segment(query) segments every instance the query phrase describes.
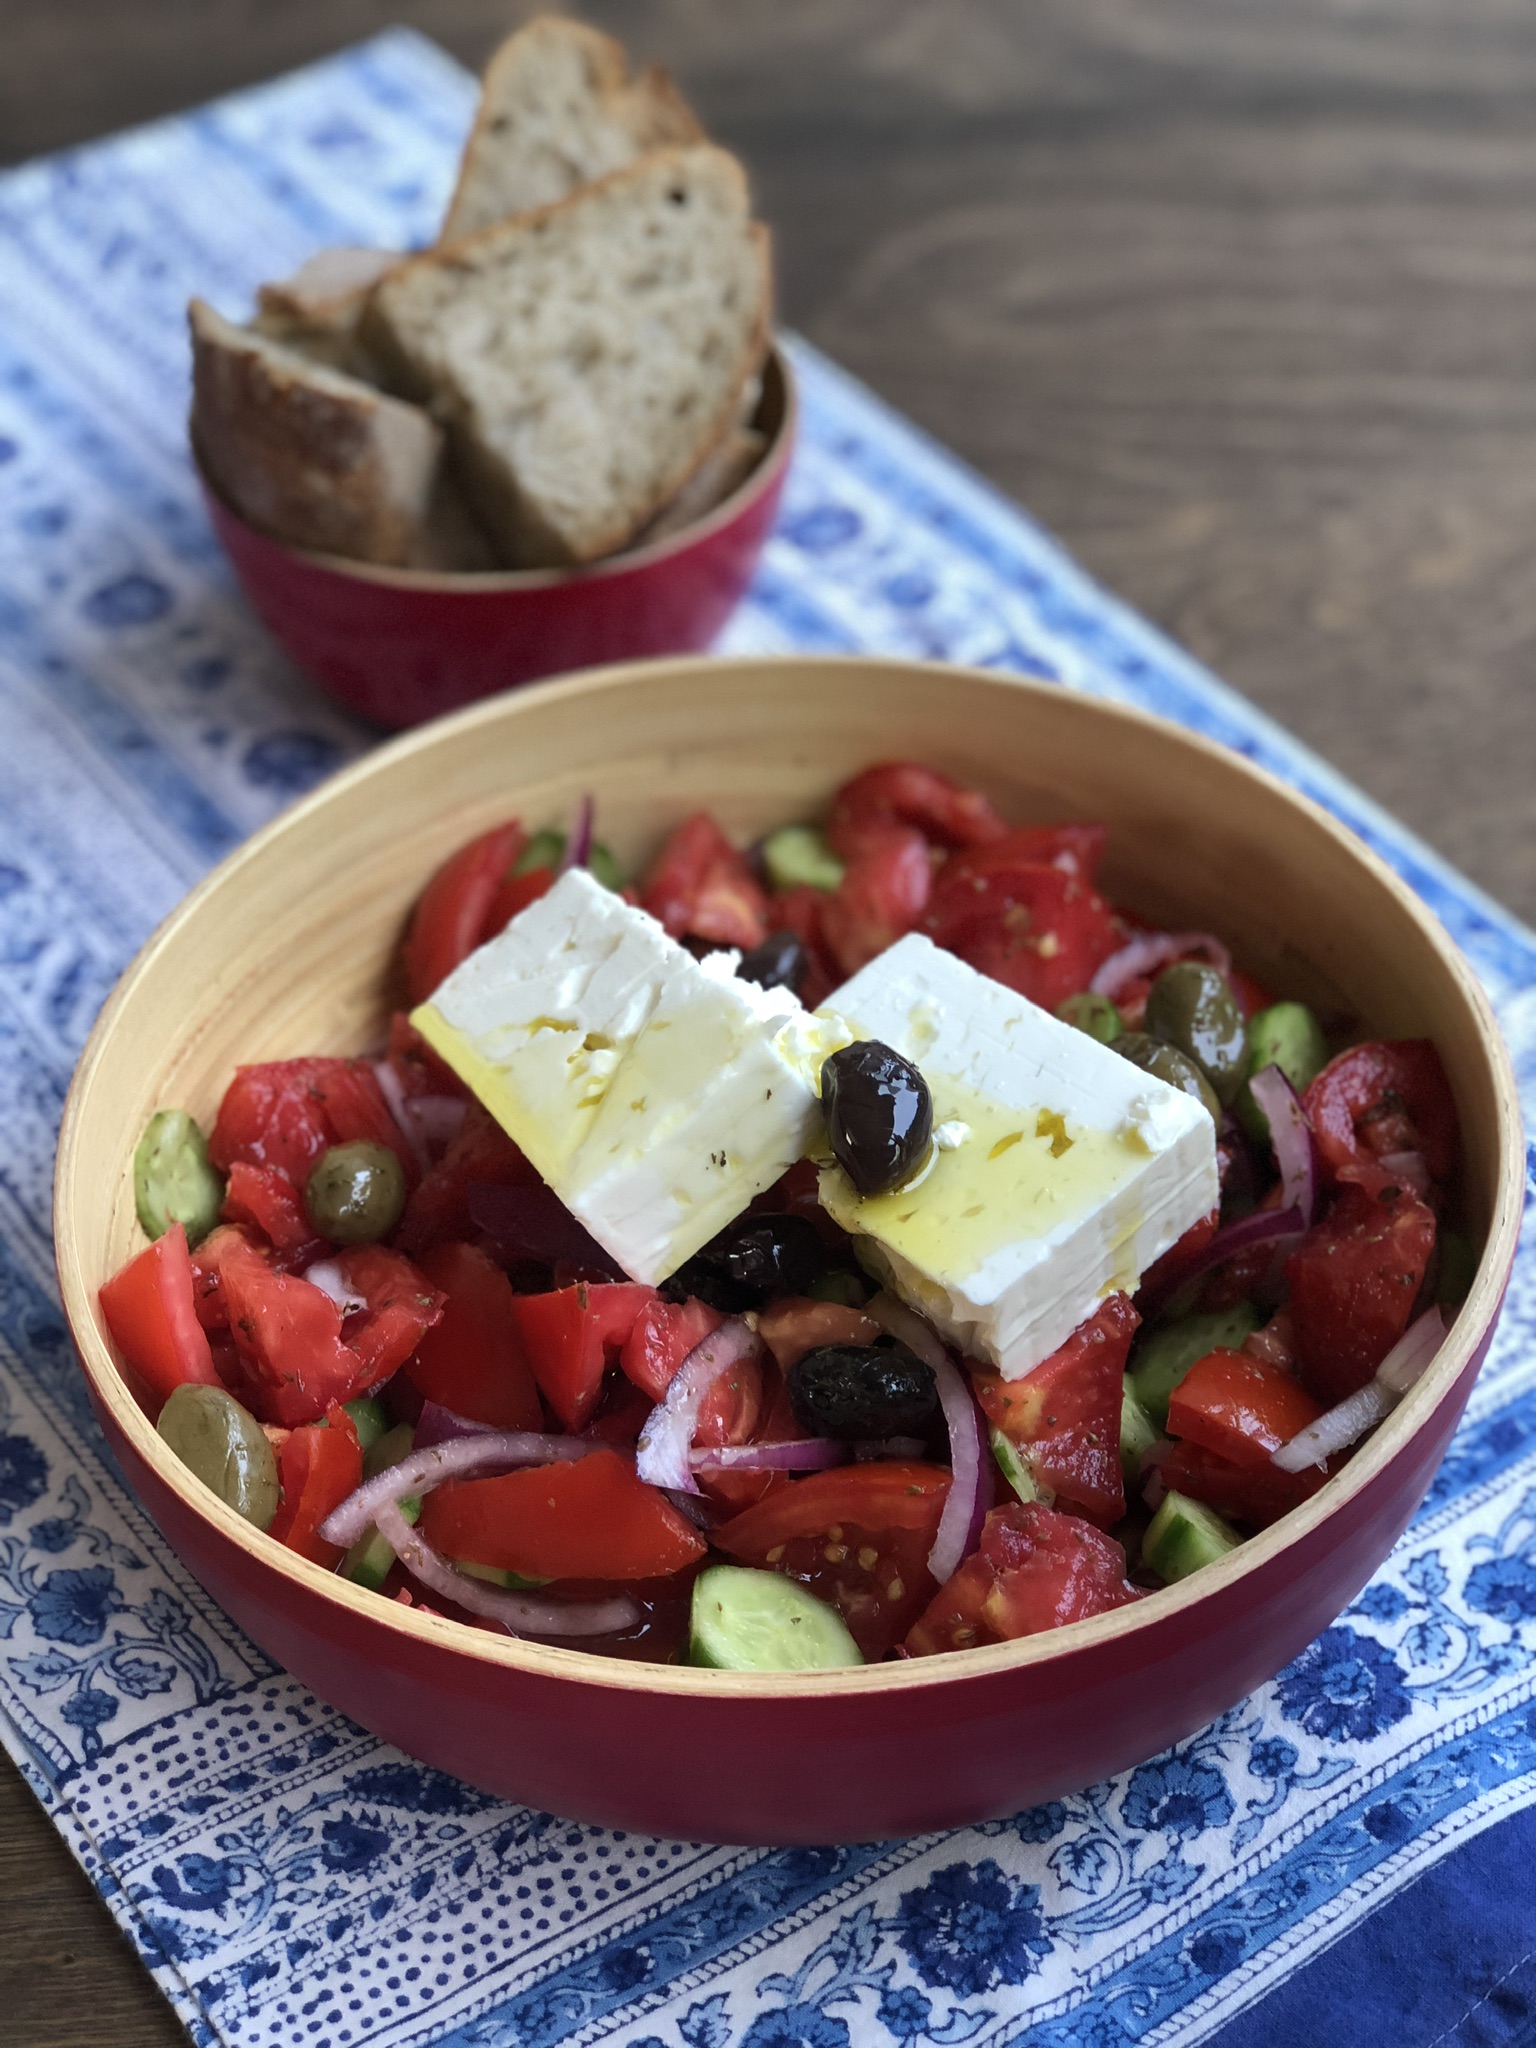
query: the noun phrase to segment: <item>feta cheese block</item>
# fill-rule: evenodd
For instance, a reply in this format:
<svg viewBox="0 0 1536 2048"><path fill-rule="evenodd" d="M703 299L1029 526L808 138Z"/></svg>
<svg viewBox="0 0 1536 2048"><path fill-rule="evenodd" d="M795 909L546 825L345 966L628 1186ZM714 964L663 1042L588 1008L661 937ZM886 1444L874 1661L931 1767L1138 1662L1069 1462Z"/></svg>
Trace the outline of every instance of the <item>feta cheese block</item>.
<svg viewBox="0 0 1536 2048"><path fill-rule="evenodd" d="M862 1199L840 1166L823 1168L819 1199L837 1223L856 1236L861 1260L956 1346L1016 1379L1050 1355L1111 1291L1134 1289L1146 1268L1219 1201L1214 1124L1204 1107L920 936L910 934L837 989L826 1005L856 1039L880 1039L917 1065L932 1092L935 1142L927 1160L901 1189Z"/></svg>
<svg viewBox="0 0 1536 2048"><path fill-rule="evenodd" d="M826 1052L843 1041L832 1025L812 1017L787 989L766 990L734 977L737 955L723 952L699 962L653 918L574 869L456 969L412 1016L414 1025L492 1113L545 1180L629 1276L651 1284L666 1278L804 1154L820 1126L815 1080Z"/></svg>

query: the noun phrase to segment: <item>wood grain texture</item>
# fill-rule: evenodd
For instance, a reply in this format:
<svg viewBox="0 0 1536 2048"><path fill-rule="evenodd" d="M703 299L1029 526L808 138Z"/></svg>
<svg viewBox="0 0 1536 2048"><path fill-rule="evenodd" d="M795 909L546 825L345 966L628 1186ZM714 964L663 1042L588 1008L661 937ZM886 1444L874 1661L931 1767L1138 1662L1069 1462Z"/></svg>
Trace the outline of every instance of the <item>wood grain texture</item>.
<svg viewBox="0 0 1536 2048"><path fill-rule="evenodd" d="M1268 10L1201 0L785 0L754 10L723 0L596 0L587 14L673 69L711 127L746 158L778 238L784 315L1051 525L1094 572L1332 759L1510 905L1536 918L1532 661L1536 616L1536 15L1523 0L1299 0ZM490 0L6 0L0 159L57 147L245 84L404 18L475 62L522 10ZM108 2039L135 2048L182 2037L16 1778L0 1785L0 2006L16 2048Z"/></svg>

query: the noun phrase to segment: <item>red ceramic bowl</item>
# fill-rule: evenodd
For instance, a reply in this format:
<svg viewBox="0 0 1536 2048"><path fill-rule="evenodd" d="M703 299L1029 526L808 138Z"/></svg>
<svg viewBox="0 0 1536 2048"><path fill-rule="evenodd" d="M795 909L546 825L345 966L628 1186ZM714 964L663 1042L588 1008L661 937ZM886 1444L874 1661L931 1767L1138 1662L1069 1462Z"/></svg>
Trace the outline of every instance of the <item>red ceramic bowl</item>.
<svg viewBox="0 0 1536 2048"><path fill-rule="evenodd" d="M241 1625L318 1694L417 1757L496 1792L579 1818L666 1835L740 1842L835 1842L948 1828L1081 1788L1186 1736L1278 1670L1339 1612L1383 1559L1426 1491L1488 1343L1513 1256L1523 1189L1523 1151L1513 1079L1483 994L1441 927L1389 871L1330 817L1237 757L1156 720L1046 686L915 664L805 659L655 663L580 676L488 703L384 748L303 802L226 861L155 934L104 1009L80 1064L62 1124L55 1219L62 1296L97 1412L122 1469L179 1556ZM1116 1613L1018 1643L852 1672L754 1677L618 1661L515 1641L399 1608L296 1557L229 1512L168 1453L120 1375L97 1305L97 1287L143 1241L133 1216L129 1156L151 1111L175 1103L209 1118L236 1062L377 1044L389 1003L391 953L422 880L455 845L516 809L531 828L566 819L580 790L595 793L603 836L627 863L643 861L670 823L706 803L740 840L817 811L840 780L876 755L917 757L980 785L1014 819L1093 817L1109 823L1108 892L1155 923L1216 929L1260 980L1382 1034L1432 1036L1452 1077L1464 1138L1464 1220L1483 1249L1476 1281L1437 1360L1401 1406L1313 1501L1194 1578Z"/></svg>
<svg viewBox="0 0 1536 2048"><path fill-rule="evenodd" d="M388 727L406 727L534 679L593 664L702 650L712 642L743 595L775 519L798 424L794 386L787 361L776 348L769 354L754 424L768 440L761 459L735 492L709 514L671 537L582 569L451 574L377 567L288 545L245 522L199 471L211 522L253 607L299 668L345 705Z"/></svg>

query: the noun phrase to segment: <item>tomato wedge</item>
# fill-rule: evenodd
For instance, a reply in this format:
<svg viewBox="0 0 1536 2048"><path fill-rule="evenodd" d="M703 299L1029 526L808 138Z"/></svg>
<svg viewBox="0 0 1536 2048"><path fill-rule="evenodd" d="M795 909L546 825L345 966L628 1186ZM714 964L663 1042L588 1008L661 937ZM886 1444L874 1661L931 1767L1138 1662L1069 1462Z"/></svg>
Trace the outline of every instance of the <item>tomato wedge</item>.
<svg viewBox="0 0 1536 2048"><path fill-rule="evenodd" d="M362 1455L357 1433L350 1418L340 1406L331 1405L323 1422L293 1428L284 1440L278 1453L282 1500L267 1533L290 1548L319 1564L333 1567L343 1554L339 1548L323 1541L317 1533L321 1522L362 1483Z"/></svg>
<svg viewBox="0 0 1536 2048"><path fill-rule="evenodd" d="M541 863L523 873L509 873L497 888L484 922L481 943L499 934L514 916L547 893L556 878L554 867Z"/></svg>
<svg viewBox="0 0 1536 2048"><path fill-rule="evenodd" d="M1080 1518L1033 1503L1011 1502L988 1512L978 1549L937 1594L905 1639L909 1654L919 1656L1023 1637L1106 1612L1140 1598L1139 1590L1127 1582L1125 1552L1119 1542Z"/></svg>
<svg viewBox="0 0 1536 2048"><path fill-rule="evenodd" d="M1340 1054L1317 1075L1303 1098L1324 1167L1335 1178L1346 1165L1374 1165L1395 1154L1421 1153L1433 1181L1443 1182L1454 1168L1458 1131L1455 1103L1439 1055L1428 1039L1362 1043Z"/></svg>
<svg viewBox="0 0 1536 2048"><path fill-rule="evenodd" d="M740 854L732 847L708 812L694 813L673 831L648 871L640 889L640 905L657 918L674 938L689 934L719 945L751 949L767 936L767 895Z"/></svg>
<svg viewBox="0 0 1536 2048"><path fill-rule="evenodd" d="M597 1407L605 1366L616 1360L643 1310L655 1297L655 1289L634 1283L579 1284L550 1292L513 1296L513 1320L524 1356L543 1395L562 1425L573 1432L582 1428Z"/></svg>
<svg viewBox="0 0 1536 2048"><path fill-rule="evenodd" d="M505 1273L481 1250L467 1243L448 1243L424 1253L419 1261L421 1273L446 1298L440 1320L420 1333L406 1375L422 1395L467 1418L506 1430L540 1430L544 1424L538 1391L520 1346L513 1314L514 1293Z"/></svg>
<svg viewBox="0 0 1536 2048"><path fill-rule="evenodd" d="M883 1335L882 1327L857 1309L844 1304L805 1297L786 1296L774 1301L759 1312L758 1333L769 1349L781 1371L786 1372L809 1351L828 1345L872 1345Z"/></svg>
<svg viewBox="0 0 1536 2048"><path fill-rule="evenodd" d="M1405 1187L1391 1184L1376 1188L1345 1182L1325 1218L1310 1231L1286 1263L1294 1341L1303 1383L1325 1404L1334 1404L1365 1385L1410 1322L1436 1240L1435 1215Z"/></svg>
<svg viewBox="0 0 1536 2048"><path fill-rule="evenodd" d="M225 1223L250 1227L261 1234L285 1263L302 1265L323 1252L324 1242L312 1228L300 1193L288 1176L275 1166L257 1166L239 1158L231 1166L220 1216Z"/></svg>
<svg viewBox="0 0 1536 2048"><path fill-rule="evenodd" d="M541 1186L540 1178L519 1149L477 1100L467 1104L463 1123L441 1160L431 1167L410 1194L394 1239L402 1251L417 1257L438 1243L472 1240L476 1229L469 1211L469 1190L477 1184L522 1187Z"/></svg>
<svg viewBox="0 0 1536 2048"><path fill-rule="evenodd" d="M657 1296L645 1303L621 1349L619 1363L624 1374L655 1403L662 1400L677 1371L688 1355L725 1320L722 1314L693 1296L679 1304Z"/></svg>
<svg viewBox="0 0 1536 2048"><path fill-rule="evenodd" d="M195 1306L193 1270L184 1227L178 1221L100 1287L99 1297L108 1328L125 1359L160 1402L178 1386L184 1384L220 1385L208 1339Z"/></svg>
<svg viewBox="0 0 1536 2048"><path fill-rule="evenodd" d="M527 840L520 824L514 820L492 829L459 849L436 871L414 907L401 953L410 1006L426 1001L442 981L489 935L485 928L499 887L509 874Z"/></svg>
<svg viewBox="0 0 1536 2048"><path fill-rule="evenodd" d="M925 1607L935 1587L926 1565L952 1476L947 1468L919 1463L879 1463L817 1473L776 1490L713 1533L714 1545L745 1564L774 1569L800 1581L839 1611L867 1660L876 1662L896 1646Z"/></svg>
<svg viewBox="0 0 1536 2048"><path fill-rule="evenodd" d="M820 914L820 933L843 975L851 975L916 926L930 898L932 873L927 841L917 829L886 825L863 835L860 850L850 861L839 884L827 895Z"/></svg>
<svg viewBox="0 0 1536 2048"><path fill-rule="evenodd" d="M788 930L799 938L806 954L806 965L799 991L802 1004L811 1010L823 1003L842 978L823 931L822 916L829 892L805 883L771 896L765 920L770 931Z"/></svg>
<svg viewBox="0 0 1536 2048"><path fill-rule="evenodd" d="M1202 1446L1237 1465L1262 1469L1268 1465L1273 1452L1320 1416L1322 1408L1286 1369L1240 1350L1218 1347L1192 1365L1169 1399L1168 1434Z"/></svg>
<svg viewBox="0 0 1536 2048"><path fill-rule="evenodd" d="M315 1057L264 1063L238 1068L222 1100L209 1145L210 1161L227 1173L237 1160L279 1170L300 1191L317 1157L332 1145L358 1140L383 1143L397 1154L410 1185L417 1175L415 1155L389 1111L372 1068L365 1061Z"/></svg>
<svg viewBox="0 0 1536 2048"><path fill-rule="evenodd" d="M631 1581L669 1576L696 1562L706 1553L705 1539L654 1489L637 1478L630 1460L606 1448L575 1461L518 1470L497 1477L444 1482L425 1497L420 1525L429 1542L449 1557L547 1580Z"/></svg>
<svg viewBox="0 0 1536 2048"><path fill-rule="evenodd" d="M1057 1499L1108 1527L1125 1514L1125 1489L1118 1451L1124 1373L1131 1340L1141 1318L1125 1294L1109 1297L1054 1354L1019 1379L1005 1380L995 1372L972 1367L972 1378L978 1399L989 1420L1023 1452L1030 1471Z"/></svg>
<svg viewBox="0 0 1536 2048"><path fill-rule="evenodd" d="M1299 1474L1285 1472L1266 1460L1262 1465L1240 1465L1200 1445L1180 1439L1159 1460L1158 1469L1167 1488L1204 1503L1231 1520L1259 1528L1266 1527L1316 1492L1328 1475L1322 1468L1311 1468Z"/></svg>
<svg viewBox="0 0 1536 2048"><path fill-rule="evenodd" d="M1107 902L1075 874L1052 865L1020 863L975 874L941 875L920 928L935 942L1045 1008L1051 1009L1088 986L1096 970L1122 942L1122 928Z"/></svg>
<svg viewBox="0 0 1536 2048"><path fill-rule="evenodd" d="M856 860L871 836L896 825L915 828L930 844L946 848L975 847L1005 837L1009 828L985 796L924 765L907 762L887 762L866 769L842 786L834 796L826 829L829 843L843 860Z"/></svg>
<svg viewBox="0 0 1536 2048"><path fill-rule="evenodd" d="M942 869L946 883L1011 869L1020 865L1049 865L1093 883L1107 843L1107 827L1092 823L1068 823L1057 825L1033 825L1010 829L1001 838L954 853Z"/></svg>
<svg viewBox="0 0 1536 2048"><path fill-rule="evenodd" d="M367 1309L347 1319L345 1340L341 1311L322 1289L299 1276L279 1270L251 1245L236 1243L222 1253L219 1267L242 1384L235 1390L260 1420L292 1428L317 1421L332 1403L344 1403L390 1377L409 1356L421 1334L440 1315L443 1299L404 1258L372 1245L342 1253L336 1261L348 1285L367 1299Z"/></svg>

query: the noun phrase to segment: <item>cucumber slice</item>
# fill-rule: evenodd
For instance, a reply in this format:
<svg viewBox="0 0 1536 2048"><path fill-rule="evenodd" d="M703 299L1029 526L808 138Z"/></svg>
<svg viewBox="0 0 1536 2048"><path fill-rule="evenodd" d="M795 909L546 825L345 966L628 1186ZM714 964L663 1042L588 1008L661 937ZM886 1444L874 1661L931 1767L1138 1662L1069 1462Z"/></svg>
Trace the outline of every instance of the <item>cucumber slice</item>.
<svg viewBox="0 0 1536 2048"><path fill-rule="evenodd" d="M411 1424L401 1423L387 1430L371 1444L364 1447L363 1464L363 1477L369 1479L398 1463L409 1454L413 1447L414 1429Z"/></svg>
<svg viewBox="0 0 1536 2048"><path fill-rule="evenodd" d="M1169 1397L1192 1365L1209 1351L1219 1348L1240 1348L1245 1338L1259 1328L1262 1320L1257 1310L1245 1301L1232 1309L1180 1318L1155 1331L1139 1346L1129 1377L1137 1400L1160 1430L1166 1425Z"/></svg>
<svg viewBox="0 0 1536 2048"><path fill-rule="evenodd" d="M361 1396L344 1404L345 1411L351 1419L358 1436L361 1450L365 1454L388 1434L391 1426L388 1416L381 1402L370 1396Z"/></svg>
<svg viewBox="0 0 1536 2048"><path fill-rule="evenodd" d="M698 1666L749 1672L818 1670L859 1666L864 1658L839 1615L794 1581L771 1571L717 1565L700 1573L692 1593L689 1661Z"/></svg>
<svg viewBox="0 0 1536 2048"><path fill-rule="evenodd" d="M523 1576L504 1568L498 1568L461 1560L453 1560L456 1569L468 1576L507 1590L528 1590L542 1587L551 1583L548 1579Z"/></svg>
<svg viewBox="0 0 1536 2048"><path fill-rule="evenodd" d="M803 826L785 826L772 834L763 842L762 855L768 877L775 890L785 890L804 884L823 890L833 890L842 879L844 867L818 830Z"/></svg>
<svg viewBox="0 0 1536 2048"><path fill-rule="evenodd" d="M370 1526L345 1555L338 1569L341 1575L370 1590L380 1591L397 1556L393 1548L374 1526ZM400 1502L401 1512L409 1524L417 1522L421 1509L420 1497L410 1497Z"/></svg>
<svg viewBox="0 0 1536 2048"><path fill-rule="evenodd" d="M1141 1455L1159 1440L1158 1428L1138 1398L1128 1374L1124 1380L1120 1426L1119 1453L1122 1469L1128 1482L1139 1483Z"/></svg>
<svg viewBox="0 0 1536 2048"><path fill-rule="evenodd" d="M1169 1490L1142 1539L1142 1560L1171 1584L1230 1553L1242 1540L1234 1529L1208 1506Z"/></svg>
<svg viewBox="0 0 1536 2048"><path fill-rule="evenodd" d="M542 866L557 867L564 854L567 835L548 828L534 835L514 865L513 874L522 875ZM623 886L623 873L613 853L599 841L593 843L587 864L588 870L605 887L618 892Z"/></svg>
<svg viewBox="0 0 1536 2048"><path fill-rule="evenodd" d="M1020 1500L1026 1503L1039 1502L1049 1506L1055 1499L1054 1493L1038 1484L1032 1472L1025 1453L995 1425L989 1428L990 1445L996 1462L1006 1481Z"/></svg>

